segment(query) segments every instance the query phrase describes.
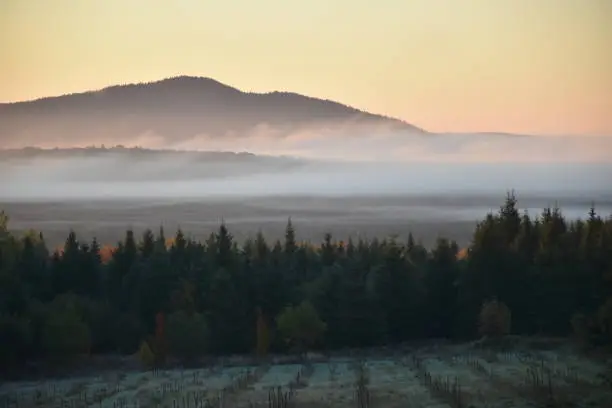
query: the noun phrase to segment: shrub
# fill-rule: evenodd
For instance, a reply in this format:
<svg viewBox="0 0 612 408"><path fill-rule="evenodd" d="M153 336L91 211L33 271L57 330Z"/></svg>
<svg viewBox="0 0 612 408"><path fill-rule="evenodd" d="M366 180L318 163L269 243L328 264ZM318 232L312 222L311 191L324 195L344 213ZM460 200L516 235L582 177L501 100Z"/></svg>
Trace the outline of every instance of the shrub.
<svg viewBox="0 0 612 408"><path fill-rule="evenodd" d="M89 327L74 311L69 310L53 311L48 317L44 325L42 335L44 348L50 356L58 358L67 357L89 353L91 343Z"/></svg>
<svg viewBox="0 0 612 408"><path fill-rule="evenodd" d="M612 298L610 298L598 309L597 316L597 322L599 329L601 333L608 341L612 340Z"/></svg>
<svg viewBox="0 0 612 408"><path fill-rule="evenodd" d="M32 341L32 335L31 324L29 320L22 317L16 316L4 315L0 314L0 345L0 367L8 367L23 359L27 354Z"/></svg>
<svg viewBox="0 0 612 408"><path fill-rule="evenodd" d="M113 329L110 336L114 346L120 353L127 354L132 354L139 350L140 342L145 336L145 330L140 319L136 316L132 314L123 313L118 315L113 323Z"/></svg>
<svg viewBox="0 0 612 408"><path fill-rule="evenodd" d="M570 323L572 328L573 336L577 343L583 346L589 343L589 339L590 331L589 322L589 318L585 315L581 313L574 313L571 318Z"/></svg>
<svg viewBox="0 0 612 408"><path fill-rule="evenodd" d="M166 324L165 333L170 353L175 356L185 361L196 358L205 353L208 340L208 326L205 319L201 314L178 311L168 316Z"/></svg>
<svg viewBox="0 0 612 408"><path fill-rule="evenodd" d="M496 300L492 300L484 303L481 309L479 317L479 331L481 335L488 337L500 337L510 333L511 323L511 313L509 308L502 302Z"/></svg>
<svg viewBox="0 0 612 408"><path fill-rule="evenodd" d="M277 323L278 329L287 342L295 346L301 352L305 352L307 347L314 345L321 337L325 331L327 327L325 323L321 321L316 310L311 303L305 301L298 306L285 308L277 318Z"/></svg>

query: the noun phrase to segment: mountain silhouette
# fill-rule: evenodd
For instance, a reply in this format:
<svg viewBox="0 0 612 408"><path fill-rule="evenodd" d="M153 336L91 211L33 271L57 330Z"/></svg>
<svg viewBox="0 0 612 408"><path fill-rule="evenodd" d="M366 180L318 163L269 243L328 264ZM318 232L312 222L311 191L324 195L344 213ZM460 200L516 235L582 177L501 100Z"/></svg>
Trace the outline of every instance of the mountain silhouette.
<svg viewBox="0 0 612 408"><path fill-rule="evenodd" d="M250 93L239 90L209 78L181 76L155 82L113 86L99 90L38 99L30 101L0 104L0 147L74 145L130 142L141 136L154 136L169 144L189 140L197 136L220 137L228 135L245 137L257 130L273 131L280 137L302 129L336 126L346 129L368 126L382 126L419 132L424 131L400 120L366 112L333 101L314 98L289 92Z"/></svg>

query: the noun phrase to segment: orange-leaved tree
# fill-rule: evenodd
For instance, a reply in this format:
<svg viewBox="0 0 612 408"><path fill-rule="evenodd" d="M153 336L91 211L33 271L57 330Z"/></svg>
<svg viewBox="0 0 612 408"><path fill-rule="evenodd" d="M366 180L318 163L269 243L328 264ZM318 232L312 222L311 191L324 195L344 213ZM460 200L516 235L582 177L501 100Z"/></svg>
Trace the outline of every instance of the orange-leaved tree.
<svg viewBox="0 0 612 408"><path fill-rule="evenodd" d="M266 356L268 352L270 344L270 335L268 325L264 316L260 308L258 307L256 312L257 316L256 325L256 352L257 356L261 358Z"/></svg>

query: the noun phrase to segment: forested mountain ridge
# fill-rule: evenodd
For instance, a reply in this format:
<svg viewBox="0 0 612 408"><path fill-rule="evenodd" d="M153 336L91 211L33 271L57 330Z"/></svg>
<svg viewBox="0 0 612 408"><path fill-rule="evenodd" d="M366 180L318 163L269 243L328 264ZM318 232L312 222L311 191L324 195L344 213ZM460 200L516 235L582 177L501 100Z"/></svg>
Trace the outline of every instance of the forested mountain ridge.
<svg viewBox="0 0 612 408"><path fill-rule="evenodd" d="M272 128L282 136L305 128L315 128L327 126L355 127L360 126L383 126L387 128L406 129L422 133L423 131L403 121L362 111L334 101L319 99L289 92L252 93L244 92L209 78L181 76L154 82L113 86L100 90L39 99L31 101L0 104L0 147L12 146L15 140L30 145L75 145L109 143L126 143L144 135L153 135L171 143L188 140L196 136L221 137L226 135L241 136L257 131L261 125L266 129Z"/></svg>
<svg viewBox="0 0 612 408"><path fill-rule="evenodd" d="M41 235L34 233L19 238L8 231L8 217L0 215L0 359L2 368L45 356L66 357L84 353L132 353L138 349L152 350L160 365L166 355L192 359L204 353L265 353L269 350L287 350L288 345L328 349L391 344L422 338L473 338L479 335L528 334L563 336L575 333L596 344L612 343L612 217L602 218L592 208L587 220L567 222L559 209L545 209L535 219L519 211L514 197L510 195L497 214L490 214L476 227L472 244L461 257L457 245L443 238L429 251L409 236L404 243L392 239L337 243L328 233L320 246L296 242L294 229L289 219L284 240L269 243L261 233L239 246L224 224L204 242L196 242L179 230L169 244L164 231L146 231L140 240L129 230L107 261L102 261L98 242L81 242L71 231L63 249L50 253Z"/></svg>

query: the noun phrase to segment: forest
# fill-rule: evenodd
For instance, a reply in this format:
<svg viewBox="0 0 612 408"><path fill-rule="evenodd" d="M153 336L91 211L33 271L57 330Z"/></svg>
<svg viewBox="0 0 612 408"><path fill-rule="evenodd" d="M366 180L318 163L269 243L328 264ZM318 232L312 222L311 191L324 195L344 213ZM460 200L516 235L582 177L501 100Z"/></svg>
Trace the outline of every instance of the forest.
<svg viewBox="0 0 612 408"><path fill-rule="evenodd" d="M560 208L545 208L536 217L521 211L512 192L496 213L490 213L476 225L469 248L459 248L455 243L441 237L433 248L425 248L415 237L338 241L327 233L320 244L297 241L294 227L289 218L284 239L269 243L261 233L239 244L224 224L204 242L197 242L180 230L168 238L163 228L136 237L130 229L106 257L97 241L83 242L71 231L62 249L50 250L41 234L33 231L18 237L11 232L8 214L0 214L0 367L18 367L30 361L51 360L59 364L77 356L94 355L139 354L149 365L163 364L171 358L191 362L204 355L251 354L371 347L427 339L463 340L510 334L576 338L593 348L612 345L612 216L598 215L594 207L585 211L585 220L566 220Z"/></svg>

